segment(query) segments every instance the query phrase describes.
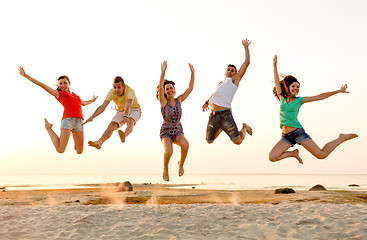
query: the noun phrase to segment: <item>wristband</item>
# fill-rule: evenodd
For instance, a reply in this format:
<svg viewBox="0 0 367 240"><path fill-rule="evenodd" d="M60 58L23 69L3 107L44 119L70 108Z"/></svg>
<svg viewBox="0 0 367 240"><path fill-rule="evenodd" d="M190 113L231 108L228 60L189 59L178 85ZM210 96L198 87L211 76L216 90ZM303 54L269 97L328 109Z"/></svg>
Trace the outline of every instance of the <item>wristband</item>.
<svg viewBox="0 0 367 240"><path fill-rule="evenodd" d="M123 118L128 119L128 116L123 116Z"/></svg>
<svg viewBox="0 0 367 240"><path fill-rule="evenodd" d="M206 102L205 100L205 104L209 105L209 101L207 100Z"/></svg>

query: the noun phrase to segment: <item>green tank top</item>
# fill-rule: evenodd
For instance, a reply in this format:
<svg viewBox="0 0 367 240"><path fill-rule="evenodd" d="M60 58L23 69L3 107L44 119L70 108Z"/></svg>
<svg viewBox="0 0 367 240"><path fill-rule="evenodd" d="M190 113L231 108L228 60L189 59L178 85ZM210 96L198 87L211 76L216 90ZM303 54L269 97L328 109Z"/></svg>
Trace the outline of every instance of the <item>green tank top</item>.
<svg viewBox="0 0 367 240"><path fill-rule="evenodd" d="M301 107L303 99L303 97L297 97L296 99L289 103L286 102L287 98L283 97L282 97L280 101L280 127L281 129L283 125L291 127L299 128L303 128L302 126L297 119L300 107Z"/></svg>

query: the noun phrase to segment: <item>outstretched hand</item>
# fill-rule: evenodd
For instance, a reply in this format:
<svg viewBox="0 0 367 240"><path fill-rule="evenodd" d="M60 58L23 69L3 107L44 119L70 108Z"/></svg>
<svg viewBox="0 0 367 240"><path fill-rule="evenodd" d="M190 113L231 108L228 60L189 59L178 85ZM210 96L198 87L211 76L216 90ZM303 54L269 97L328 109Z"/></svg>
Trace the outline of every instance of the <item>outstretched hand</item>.
<svg viewBox="0 0 367 240"><path fill-rule="evenodd" d="M339 91L341 93L349 93L347 90L346 92L347 86L348 88L347 84L343 84L345 85L342 85Z"/></svg>
<svg viewBox="0 0 367 240"><path fill-rule="evenodd" d="M95 100L99 97L94 95L92 97L92 102L97 101Z"/></svg>
<svg viewBox="0 0 367 240"><path fill-rule="evenodd" d="M18 69L19 74L24 77L26 74L22 66L19 66Z"/></svg>
<svg viewBox="0 0 367 240"><path fill-rule="evenodd" d="M247 39L243 39L245 40L242 40L242 43L244 47L248 47L251 43L252 42Z"/></svg>
<svg viewBox="0 0 367 240"><path fill-rule="evenodd" d="M276 67L277 65L277 55L274 55L273 62L273 66Z"/></svg>
<svg viewBox="0 0 367 240"><path fill-rule="evenodd" d="M209 104L208 104L205 102L202 107L202 111L204 112L208 110L209 108Z"/></svg>
<svg viewBox="0 0 367 240"><path fill-rule="evenodd" d="M167 68L167 61L163 61L163 63L161 65L161 71L164 72Z"/></svg>
<svg viewBox="0 0 367 240"><path fill-rule="evenodd" d="M84 120L84 124L83 122L82 125L86 124L86 123L94 121L93 120L93 118L89 117L91 118L88 118L85 122Z"/></svg>
<svg viewBox="0 0 367 240"><path fill-rule="evenodd" d="M190 63L188 63L190 69L193 74L195 73L195 70L192 64Z"/></svg>

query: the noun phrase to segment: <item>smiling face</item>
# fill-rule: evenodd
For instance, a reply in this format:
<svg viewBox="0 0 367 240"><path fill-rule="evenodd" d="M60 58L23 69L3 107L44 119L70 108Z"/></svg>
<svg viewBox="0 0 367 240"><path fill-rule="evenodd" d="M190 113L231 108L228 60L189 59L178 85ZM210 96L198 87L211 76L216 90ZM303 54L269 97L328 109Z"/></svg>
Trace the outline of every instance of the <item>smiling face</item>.
<svg viewBox="0 0 367 240"><path fill-rule="evenodd" d="M113 83L113 90L116 95L119 96L123 95L125 88L125 86L123 86L122 82L117 82L119 83Z"/></svg>
<svg viewBox="0 0 367 240"><path fill-rule="evenodd" d="M299 82L293 82L289 87L289 96L292 97L296 97L298 95L300 86Z"/></svg>
<svg viewBox="0 0 367 240"><path fill-rule="evenodd" d="M232 78L235 73L237 72L236 68L229 65L226 70L225 75L227 78Z"/></svg>
<svg viewBox="0 0 367 240"><path fill-rule="evenodd" d="M70 92L70 83L68 79L66 78L59 78L58 83L58 88L63 92Z"/></svg>
<svg viewBox="0 0 367 240"><path fill-rule="evenodd" d="M172 97L174 97L176 93L175 88L172 84L166 84L164 87L164 92L167 97L167 98Z"/></svg>

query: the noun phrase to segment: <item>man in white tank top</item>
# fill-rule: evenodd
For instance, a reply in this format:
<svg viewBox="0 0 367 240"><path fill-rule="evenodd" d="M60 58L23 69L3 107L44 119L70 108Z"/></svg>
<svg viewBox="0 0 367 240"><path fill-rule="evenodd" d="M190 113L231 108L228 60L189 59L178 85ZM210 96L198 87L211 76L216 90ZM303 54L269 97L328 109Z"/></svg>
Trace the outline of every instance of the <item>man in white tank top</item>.
<svg viewBox="0 0 367 240"><path fill-rule="evenodd" d="M245 60L238 71L234 65L229 64L225 73L226 79L220 83L215 91L202 107L203 111L209 110L209 104L211 108L206 134L206 139L209 144L213 142L223 130L231 138L232 142L238 145L242 143L245 137L246 133L252 135L252 128L245 123L242 124L242 128L239 132L232 115L231 108L231 104L240 82L246 71L250 63L250 56L248 48L251 42L246 39L242 41L245 51Z"/></svg>

